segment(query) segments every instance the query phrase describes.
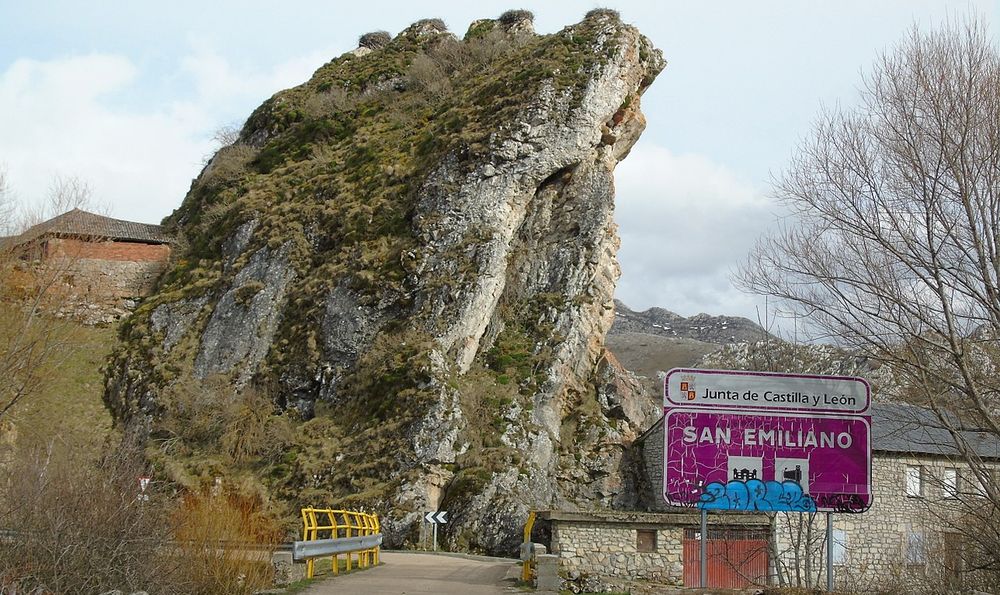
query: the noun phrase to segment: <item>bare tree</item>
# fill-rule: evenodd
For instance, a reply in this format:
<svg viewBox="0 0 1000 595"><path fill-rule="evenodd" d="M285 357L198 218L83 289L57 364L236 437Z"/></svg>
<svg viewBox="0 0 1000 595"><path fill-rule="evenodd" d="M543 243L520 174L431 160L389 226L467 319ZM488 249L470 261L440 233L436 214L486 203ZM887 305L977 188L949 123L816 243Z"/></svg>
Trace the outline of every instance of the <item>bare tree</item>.
<svg viewBox="0 0 1000 595"><path fill-rule="evenodd" d="M21 400L41 388L46 374L54 370L71 349L76 328L71 323L48 316L68 297L61 287L61 278L72 266L72 257L55 260L44 266L34 266L26 256L25 247L18 235L47 218L73 208L93 206L90 186L76 177L56 177L51 184L46 201L33 207L23 205L12 198L4 171L0 171L0 230L11 236L0 240L0 352L0 419L4 418Z"/></svg>
<svg viewBox="0 0 1000 595"><path fill-rule="evenodd" d="M755 293L776 297L802 314L815 337L838 342L889 366L896 376L899 396L931 407L949 433L980 492L974 512L989 519L986 529L966 533L969 558L981 569L1000 574L1000 493L991 462L963 429L974 427L995 437L1000 436L1000 231L1000 54L983 26L953 23L931 33L914 29L900 45L880 58L863 82L859 106L849 110L830 110L823 114L784 174L774 182L776 193L794 212L794 224L760 241L736 276L737 283Z"/></svg>
<svg viewBox="0 0 1000 595"><path fill-rule="evenodd" d="M6 170L0 165L0 237L11 235L15 234L14 219L15 209L12 194L8 183Z"/></svg>
<svg viewBox="0 0 1000 595"><path fill-rule="evenodd" d="M20 204L11 197L7 214L10 229L16 233L22 232L37 224L53 217L74 209L81 209L106 215L110 210L108 205L96 202L91 186L84 180L76 176L56 175L52 180L43 199L31 204L24 203Z"/></svg>

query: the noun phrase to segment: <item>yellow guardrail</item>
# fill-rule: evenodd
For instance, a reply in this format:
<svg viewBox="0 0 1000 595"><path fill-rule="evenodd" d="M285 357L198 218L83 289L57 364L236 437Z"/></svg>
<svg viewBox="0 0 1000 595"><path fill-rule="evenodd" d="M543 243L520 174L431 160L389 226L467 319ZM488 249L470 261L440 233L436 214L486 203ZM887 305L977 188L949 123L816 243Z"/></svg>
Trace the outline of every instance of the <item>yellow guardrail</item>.
<svg viewBox="0 0 1000 595"><path fill-rule="evenodd" d="M380 533L380 524L376 515L362 512L329 509L303 508L301 512L303 523L303 541L314 541L322 539L333 539L372 536ZM357 568L364 568L379 564L379 546L346 552L346 570L351 571L353 554L357 554ZM332 574L339 574L339 554L332 554ZM310 558L307 562L307 578L314 578L314 560Z"/></svg>

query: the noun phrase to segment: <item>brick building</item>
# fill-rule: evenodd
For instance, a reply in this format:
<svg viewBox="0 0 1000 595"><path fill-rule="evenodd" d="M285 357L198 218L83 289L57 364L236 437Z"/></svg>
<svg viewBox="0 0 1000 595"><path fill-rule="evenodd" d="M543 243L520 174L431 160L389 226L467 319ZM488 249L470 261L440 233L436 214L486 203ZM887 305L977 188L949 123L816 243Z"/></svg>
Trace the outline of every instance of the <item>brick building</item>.
<svg viewBox="0 0 1000 595"><path fill-rule="evenodd" d="M149 294L153 289L157 279L166 267L170 256L172 239L166 234L161 226L121 220L75 209L31 227L22 234L6 240L4 244L22 262L8 282L26 289L33 284L40 284L66 298L62 301L77 309L82 307L103 312L129 310L136 300Z"/></svg>

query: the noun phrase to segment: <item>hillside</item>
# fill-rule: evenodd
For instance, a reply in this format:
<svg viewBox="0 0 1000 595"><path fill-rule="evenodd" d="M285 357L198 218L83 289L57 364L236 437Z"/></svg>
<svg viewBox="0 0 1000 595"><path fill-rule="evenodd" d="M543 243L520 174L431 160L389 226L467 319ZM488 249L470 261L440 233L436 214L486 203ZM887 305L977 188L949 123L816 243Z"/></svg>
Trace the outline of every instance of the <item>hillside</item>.
<svg viewBox="0 0 1000 595"><path fill-rule="evenodd" d="M101 368L110 354L116 332L116 327L96 327L65 320L40 320L39 324L48 329L50 339L55 343L49 360L39 366L37 373L42 379L37 391L28 395L13 408L0 426L0 450L13 448L20 451L51 446L54 441L61 446L96 458L111 433L112 419L102 402L103 381ZM10 304L0 304L0 314L6 321L16 317L9 313ZM5 325L0 325L0 345L8 345L7 332L11 330Z"/></svg>
<svg viewBox="0 0 1000 595"><path fill-rule="evenodd" d="M618 239L613 219L613 171L645 128L639 98L665 65L658 49L611 10L593 10L580 22L552 35L535 35L528 11L475 21L460 40L435 19L421 20L394 37L381 31L361 36L360 47L323 65L304 85L277 93L251 114L235 143L216 153L166 224L185 246L157 290L124 325L106 380L105 401L128 434L144 441L160 476L194 487L221 477L230 489L254 492L293 518L299 504L367 507L381 512L388 546L415 542L424 511L444 508L451 513L443 537L454 548L512 554L529 508L615 506L635 499L635 489L616 472L628 445L656 412L602 346L612 321Z"/></svg>

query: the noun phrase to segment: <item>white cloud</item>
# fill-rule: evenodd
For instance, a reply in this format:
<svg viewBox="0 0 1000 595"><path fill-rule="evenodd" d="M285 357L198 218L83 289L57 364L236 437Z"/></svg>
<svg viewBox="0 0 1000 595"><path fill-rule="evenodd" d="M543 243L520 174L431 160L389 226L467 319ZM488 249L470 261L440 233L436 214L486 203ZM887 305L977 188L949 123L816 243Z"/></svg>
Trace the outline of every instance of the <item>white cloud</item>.
<svg viewBox="0 0 1000 595"><path fill-rule="evenodd" d="M701 155L678 155L663 147L640 142L616 170L616 216L622 241L619 257L623 272L616 296L634 309L659 306L687 316L702 312L718 315L741 315L756 321L758 298L744 294L732 286L729 280L730 271L743 260L759 235L774 225L777 208L761 192L722 166Z"/></svg>
<svg viewBox="0 0 1000 595"><path fill-rule="evenodd" d="M122 56L92 54L45 61L19 59L0 75L0 157L7 167L14 190L22 200L35 201L42 197L56 175L75 175L87 181L94 190L97 201L109 204L115 214L147 221L157 220L178 204L197 165L196 157L208 150L208 144L197 135L208 123L203 110L180 104L156 107L143 111L133 111L116 105L114 98L135 82L138 72L132 62Z"/></svg>
<svg viewBox="0 0 1000 595"><path fill-rule="evenodd" d="M252 103L251 109L275 92L304 82L309 79L318 67L344 51L331 46L314 50L302 55L292 57L269 68L235 64L206 43L199 40L191 40L192 52L181 60L181 71L194 80L200 103L217 106L237 106L245 109L248 102ZM249 111L241 117L249 116Z"/></svg>
<svg viewBox="0 0 1000 595"><path fill-rule="evenodd" d="M19 58L0 73L0 165L4 165L16 197L25 202L41 201L55 176L77 176L86 181L94 191L96 202L109 205L113 216L156 223L180 204L193 178L198 174L203 157L212 150L211 133L223 124L241 123L260 102L279 90L301 83L334 54L319 50L291 58L267 68L238 67L203 44L192 43L192 52L177 61L174 73L143 72L126 56L105 54L76 55L44 61ZM162 100L134 106L125 101L130 93L143 87L142 77L160 77L171 82Z"/></svg>

